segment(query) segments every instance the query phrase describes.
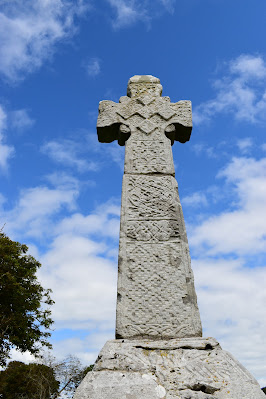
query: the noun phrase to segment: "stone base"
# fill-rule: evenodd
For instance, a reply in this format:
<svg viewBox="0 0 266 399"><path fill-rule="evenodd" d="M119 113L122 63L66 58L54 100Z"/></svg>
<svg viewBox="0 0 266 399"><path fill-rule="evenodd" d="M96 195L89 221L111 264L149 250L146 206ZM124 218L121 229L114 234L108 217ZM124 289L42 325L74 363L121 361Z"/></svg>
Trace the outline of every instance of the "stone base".
<svg viewBox="0 0 266 399"><path fill-rule="evenodd" d="M258 383L244 367L227 352L223 350L214 338L186 338L164 341L132 340L113 340L106 343L99 355L93 371L88 373L77 390L74 399L226 399L264 399L265 395L261 390Z"/></svg>

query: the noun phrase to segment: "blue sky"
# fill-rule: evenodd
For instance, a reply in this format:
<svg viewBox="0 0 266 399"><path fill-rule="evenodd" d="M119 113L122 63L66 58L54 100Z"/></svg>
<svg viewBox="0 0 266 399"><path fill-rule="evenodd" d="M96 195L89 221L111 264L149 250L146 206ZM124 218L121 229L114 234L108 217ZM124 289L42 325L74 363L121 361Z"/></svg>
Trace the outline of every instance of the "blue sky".
<svg viewBox="0 0 266 399"><path fill-rule="evenodd" d="M38 277L45 286L53 289L55 325L52 340L55 356L62 357L70 353L78 356L86 364L92 363L106 340L114 338L117 261L121 186L123 171L124 150L116 143L99 145L95 129L99 101L106 99L116 101L126 94L127 80L135 74L151 74L161 79L164 94L173 101L192 100L194 126L190 142L173 146L176 173L186 223L198 298L205 336L213 336L251 371L262 385L266 386L266 317L265 313L266 293L266 140L265 136L266 118L266 4L264 0L153 0L79 0L75 1L53 0L1 0L0 5L0 224L11 238L27 244L32 254L43 263ZM20 354L13 352L14 358L22 359Z"/></svg>

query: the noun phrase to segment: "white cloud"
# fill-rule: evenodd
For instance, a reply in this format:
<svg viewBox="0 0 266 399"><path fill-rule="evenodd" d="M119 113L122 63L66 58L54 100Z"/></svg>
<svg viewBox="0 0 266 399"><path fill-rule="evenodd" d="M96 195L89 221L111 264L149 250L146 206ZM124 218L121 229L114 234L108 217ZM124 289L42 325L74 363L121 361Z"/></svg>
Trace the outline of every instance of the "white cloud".
<svg viewBox="0 0 266 399"><path fill-rule="evenodd" d="M224 114L229 113L233 115L236 120L253 123L257 123L265 120L266 108L266 92L265 88L266 76L266 61L260 56L247 55L242 55L235 59L230 61L226 66L227 70L221 78L214 81L213 86L217 93L215 98L205 102L196 107L193 114L193 120L198 124L205 122L220 113Z"/></svg>
<svg viewBox="0 0 266 399"><path fill-rule="evenodd" d="M217 148L215 152L214 148L208 145L201 143L200 143L192 146L192 150L198 155L204 154L205 155L209 158L216 158L217 156ZM220 151L219 152L220 154Z"/></svg>
<svg viewBox="0 0 266 399"><path fill-rule="evenodd" d="M15 82L22 78L27 74L41 67L41 66L46 59L50 58L54 51L56 44L74 33L75 29L74 22L74 16L83 14L87 9L88 2L81 0L74 3L67 0L25 0L22 2L19 0L11 0L9 1L4 1L0 15L0 56L1 60L0 69L0 73L11 82Z"/></svg>
<svg viewBox="0 0 266 399"><path fill-rule="evenodd" d="M75 167L80 172L84 172L90 170L96 171L98 168L98 163L93 161L89 161L86 159L82 159L81 155L84 151L84 147L75 141L70 139L64 139L66 140L51 141L43 145L41 149L43 153L47 155L56 162L61 164L65 166Z"/></svg>
<svg viewBox="0 0 266 399"><path fill-rule="evenodd" d="M237 141L237 145L242 154L244 154L248 153L252 146L253 146L253 142L251 138L247 137L248 138L241 139Z"/></svg>
<svg viewBox="0 0 266 399"><path fill-rule="evenodd" d="M124 169L124 147L118 145L116 141L115 143L108 146L108 148L106 148L106 155L110 157L119 167L122 172Z"/></svg>
<svg viewBox="0 0 266 399"><path fill-rule="evenodd" d="M14 154L14 150L12 146L7 145L3 144L0 141L0 169L5 172L7 169L8 165L8 161L12 158Z"/></svg>
<svg viewBox="0 0 266 399"><path fill-rule="evenodd" d="M113 23L114 28L119 28L133 24L139 20L144 20L147 18L146 13L146 9L140 6L137 1L133 0L107 0L110 5L115 9L116 13L116 19Z"/></svg>
<svg viewBox="0 0 266 399"><path fill-rule="evenodd" d="M99 143L98 139L97 138L97 134L93 133L94 134L88 134L86 137L87 142L86 147L88 148L96 154L97 154L97 160L101 159L101 162L106 162L107 159L111 159L120 169L121 170L123 170L124 164L124 155L125 147L123 146L118 145L117 141L115 141L111 143Z"/></svg>
<svg viewBox="0 0 266 399"><path fill-rule="evenodd" d="M23 352L23 353L13 348L12 348L10 352L10 356L13 362L14 361L18 361L23 362L27 364L34 361L36 358L32 355L31 355L29 351Z"/></svg>
<svg viewBox="0 0 266 399"><path fill-rule="evenodd" d="M12 210L3 210L0 216L2 223L5 223L5 230L9 234L19 237L23 234L23 237L31 237L35 238L45 236L47 233L52 234L53 229L51 228L52 220L55 221L55 215L59 213L64 209L69 210L73 210L76 205L75 201L78 194L77 188L68 186L56 188L49 188L45 186L38 187L30 188L21 191L19 200Z"/></svg>
<svg viewBox="0 0 266 399"><path fill-rule="evenodd" d="M259 56L254 56L246 54L247 55L242 55L235 59L236 60L231 61L230 68L232 72L240 75L248 80L248 79L253 78L261 79L266 77L266 68L265 61Z"/></svg>
<svg viewBox="0 0 266 399"><path fill-rule="evenodd" d="M66 338L59 341L55 340L53 343L53 350L52 355L56 357L58 360L62 360L71 354L75 354L82 363L86 366L94 364L98 356L100 351L106 342L107 340L114 339L114 326L112 326L112 331L104 331L98 328L97 331L90 331L84 338L84 333L82 339L77 336L77 337Z"/></svg>
<svg viewBox="0 0 266 399"><path fill-rule="evenodd" d="M223 171L219 173L219 178L224 177L228 184L223 188L232 194L232 202L230 208L221 214L210 217L202 224L193 228L193 233L190 239L190 243L198 250L210 254L225 254L236 253L240 255L246 254L255 254L265 250L266 240L266 226L264 221L266 216L266 158L257 161L253 158L234 158Z"/></svg>
<svg viewBox="0 0 266 399"><path fill-rule="evenodd" d="M62 219L60 223L56 226L56 233L59 234L67 233L70 234L81 234L85 235L92 234L99 234L103 237L118 237L119 231L119 226L120 208L117 204L108 202L104 205L100 206L95 210L93 214L85 215L78 213L73 214L69 217Z"/></svg>
<svg viewBox="0 0 266 399"><path fill-rule="evenodd" d="M263 143L261 147L263 151L266 151L266 143Z"/></svg>
<svg viewBox="0 0 266 399"><path fill-rule="evenodd" d="M0 169L4 172L7 170L8 166L8 162L12 157L14 154L14 150L13 146L8 145L4 143L4 133L6 129L7 121L7 115L2 106L0 104Z"/></svg>
<svg viewBox="0 0 266 399"><path fill-rule="evenodd" d="M113 8L116 13L116 18L113 22L113 27L117 29L133 25L134 24L139 21L142 21L149 24L153 17L158 17L161 13L161 9L164 9L173 14L175 0L142 0L144 1L136 0L106 0Z"/></svg>
<svg viewBox="0 0 266 399"><path fill-rule="evenodd" d="M55 162L65 167L69 167L74 168L81 173L89 171L98 171L107 163L111 160L118 166L120 170L123 170L124 160L124 147L119 146L117 142L105 144L99 143L97 139L97 134L93 133L93 134L88 133L84 128L75 132L75 139L71 138L54 140L46 143L41 147L41 151ZM94 183L91 181L86 181L91 185Z"/></svg>
<svg viewBox="0 0 266 399"><path fill-rule="evenodd" d="M3 132L6 127L6 114L2 106L0 104L0 137L2 137Z"/></svg>
<svg viewBox="0 0 266 399"><path fill-rule="evenodd" d="M60 360L70 355L68 354L75 354L84 366L88 366L89 365L94 364L98 356L100 350L108 339L112 339L114 337L105 334L101 336L103 338L101 343L99 346L92 342L91 341L91 334L87 337L82 339L78 338L74 338L65 339L61 341L57 341L53 343L53 355ZM92 335L101 335L97 330L97 333Z"/></svg>
<svg viewBox="0 0 266 399"><path fill-rule="evenodd" d="M19 110L11 111L9 115L11 127L16 129L17 130L22 131L31 127L32 127L35 122L28 114L28 111L25 109L21 109Z"/></svg>
<svg viewBox="0 0 266 399"><path fill-rule="evenodd" d="M117 249L120 217L120 208L114 201L103 204L87 215L73 214L59 221L53 230L51 244L40 258L42 265L38 275L44 286L52 288L53 292L52 296L55 301L52 311L56 330L66 329L76 331L76 338L74 331L71 337L61 341L54 340L54 348L56 356L62 357L70 353L75 354L85 363L93 363L106 340L114 338L116 295L117 267L117 253L114 260L112 250ZM78 334L79 330L88 332L88 336L80 339Z"/></svg>
<svg viewBox="0 0 266 399"><path fill-rule="evenodd" d="M194 193L188 196L182 198L182 203L183 205L192 206L196 206L194 207L201 206L206 206L208 203L207 199L205 194L200 192L194 192Z"/></svg>
<svg viewBox="0 0 266 399"><path fill-rule="evenodd" d="M116 285L116 264L103 256L107 246L102 242L96 242L86 237L82 237L76 233L75 235L67 234L62 234L55 238L49 251L40 259L44 266L39 274L44 285L53 289L53 298L56 303L53 307L53 316L56 321L56 327L61 328L86 329L93 324L95 329L102 321L110 323L109 328L114 327L115 313Z"/></svg>
<svg viewBox="0 0 266 399"><path fill-rule="evenodd" d="M101 69L100 65L100 61L99 59L94 57L95 58L91 58L86 64L86 69L88 76L93 77L97 76L100 73Z"/></svg>
<svg viewBox="0 0 266 399"><path fill-rule="evenodd" d="M175 0L160 0L160 3L171 13L173 13L174 9Z"/></svg>
<svg viewBox="0 0 266 399"><path fill-rule="evenodd" d="M6 172L8 168L8 164L10 160L14 155L15 151L14 147L5 143L5 139L6 133L9 128L13 128L20 131L30 127L34 124L34 120L30 118L26 110L24 109L13 111L7 112L0 103L0 169L2 172Z"/></svg>
<svg viewBox="0 0 266 399"><path fill-rule="evenodd" d="M68 188L78 190L79 188L80 183L78 179L64 172L60 172L57 171L47 176L46 175L46 179L51 185L61 189L61 188L64 189Z"/></svg>
<svg viewBox="0 0 266 399"><path fill-rule="evenodd" d="M0 194L0 212L2 209L3 205L7 200L1 192ZM1 231L1 226L0 229Z"/></svg>

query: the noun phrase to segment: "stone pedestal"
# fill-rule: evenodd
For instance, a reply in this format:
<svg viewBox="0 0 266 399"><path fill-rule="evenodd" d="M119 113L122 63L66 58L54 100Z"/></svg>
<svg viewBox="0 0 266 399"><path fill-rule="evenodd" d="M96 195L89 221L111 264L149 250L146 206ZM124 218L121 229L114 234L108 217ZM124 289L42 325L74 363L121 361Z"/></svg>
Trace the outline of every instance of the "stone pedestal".
<svg viewBox="0 0 266 399"><path fill-rule="evenodd" d="M118 340L108 341L100 353L93 371L88 373L75 394L74 399L264 399L265 395L261 390L259 385L249 372L231 355L222 349L217 341L213 338L185 338L156 341L143 340Z"/></svg>

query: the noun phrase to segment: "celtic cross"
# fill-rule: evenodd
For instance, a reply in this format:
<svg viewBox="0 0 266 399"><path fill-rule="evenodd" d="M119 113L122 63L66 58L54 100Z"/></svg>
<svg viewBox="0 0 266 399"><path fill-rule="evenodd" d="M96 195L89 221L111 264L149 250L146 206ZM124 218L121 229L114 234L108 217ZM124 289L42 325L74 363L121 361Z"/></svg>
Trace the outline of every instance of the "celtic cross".
<svg viewBox="0 0 266 399"><path fill-rule="evenodd" d="M125 145L125 163L122 193L118 272L116 338L132 338L167 339L171 338L201 336L201 324L194 284L194 279L190 264L190 258L184 221L175 175L171 145L176 141L183 143L189 140L192 128L191 101L180 101L172 104L169 97L161 97L162 87L159 79L149 75L132 77L128 84L127 96L121 97L118 104L111 101L100 101L97 126L98 138L100 142L107 143L117 140L120 145Z"/></svg>

